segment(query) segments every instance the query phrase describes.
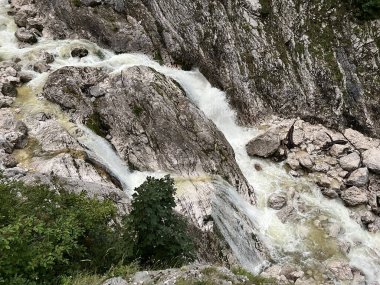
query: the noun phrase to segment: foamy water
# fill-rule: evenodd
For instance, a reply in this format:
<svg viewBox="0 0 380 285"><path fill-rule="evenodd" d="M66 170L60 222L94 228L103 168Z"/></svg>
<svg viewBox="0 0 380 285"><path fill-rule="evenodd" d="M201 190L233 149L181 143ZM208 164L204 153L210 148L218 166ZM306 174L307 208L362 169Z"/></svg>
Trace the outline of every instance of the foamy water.
<svg viewBox="0 0 380 285"><path fill-rule="evenodd" d="M250 206L231 186L216 181L218 192L213 203L215 221L240 263L246 268L257 273L267 262L257 254L257 247L261 246L252 235L259 238L266 249L271 260L280 263L295 263L301 265L303 269L312 271L312 276L317 278L326 270L324 262L336 258L347 260L353 266L364 272L368 282L380 281L380 234L371 234L350 218L350 211L340 201L326 199L315 185L306 179L296 179L287 174L282 165L248 157L245 147L246 143L260 132L256 129L239 127L236 123L236 114L230 107L223 92L211 86L205 77L197 70L185 71L159 65L148 57L140 54L122 54L116 55L112 52L101 48L95 44L84 40L63 40L55 41L42 39L35 45L20 50L14 37L15 25L6 12L8 5L6 0L0 0L0 58L5 59L20 58L23 69L28 70L36 77L27 85L36 93L40 92L48 74L64 66L86 66L101 67L112 73L119 73L128 67L142 65L151 67L159 72L176 80L186 92L188 97L223 133L235 151L236 161L250 184L254 187L258 202L258 206ZM131 195L134 188L143 182L148 173L130 171L125 163L117 154L108 142L83 126L77 125L82 135L77 137L78 141L102 163L121 183L126 191ZM298 199L294 203L299 218L294 222L282 223L278 218L275 210L266 207L266 201L270 194L291 188L296 189ZM45 51L54 54L55 60L49 72L40 74L32 71L31 64L37 60L40 54ZM341 230L337 237L328 237L326 231L316 226L315 221L323 219L327 223L340 225ZM90 52L89 56L81 59L70 57L71 48L79 46L87 48ZM341 252L338 244L343 242L350 245L351 249L347 255ZM254 170L255 163L260 163L264 169L259 172Z"/></svg>

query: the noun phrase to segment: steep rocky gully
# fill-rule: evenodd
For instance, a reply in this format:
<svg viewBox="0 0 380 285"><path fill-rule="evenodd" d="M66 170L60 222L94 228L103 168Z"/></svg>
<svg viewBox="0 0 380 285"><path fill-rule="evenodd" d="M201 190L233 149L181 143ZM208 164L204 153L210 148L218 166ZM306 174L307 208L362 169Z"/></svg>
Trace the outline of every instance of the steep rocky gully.
<svg viewBox="0 0 380 285"><path fill-rule="evenodd" d="M207 249L199 253L199 261L205 263L219 262L226 266L237 264L254 273L275 278L279 284L380 284L380 144L379 79L379 43L380 23L376 21L358 23L349 17L344 3L333 1L249 1L103 0L0 0L0 168L6 177L30 183L60 184L68 191L87 191L89 196L113 198L121 212L128 212L133 189L149 175L160 177L169 173L175 178L177 189L177 210L188 218L203 235ZM158 274L175 280L177 272L169 270ZM216 260L213 251L223 257Z"/></svg>

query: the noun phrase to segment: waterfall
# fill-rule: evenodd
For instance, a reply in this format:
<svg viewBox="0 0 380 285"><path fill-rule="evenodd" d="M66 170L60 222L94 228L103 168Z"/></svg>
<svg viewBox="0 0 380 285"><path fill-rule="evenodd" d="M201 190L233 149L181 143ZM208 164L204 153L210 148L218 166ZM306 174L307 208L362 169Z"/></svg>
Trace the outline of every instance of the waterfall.
<svg viewBox="0 0 380 285"><path fill-rule="evenodd" d="M35 77L28 85L38 91L49 73L65 66L84 66L101 67L112 73L118 73L129 67L139 65L149 66L159 72L176 80L186 92L188 97L220 130L234 149L237 162L248 182L254 187L258 202L256 207L246 202L231 186L219 181L215 182L216 193L213 203L213 216L216 224L239 261L248 271L257 272L267 262L257 253L263 247L272 261L280 263L293 263L301 265L304 269L323 272L326 259L337 257L347 259L350 264L365 273L368 282L380 281L380 234L373 234L361 228L350 216L350 211L339 200L327 200L316 186L305 178L294 178L288 175L281 164L252 158L247 155L245 148L246 143L260 133L257 129L240 127L236 122L236 115L227 102L225 93L213 87L198 70L185 71L163 66L142 54L115 54L88 41L80 40L58 40L40 39L36 45L20 49L14 36L16 27L11 17L7 15L7 0L0 0L0 59L20 58L23 69L28 69ZM146 176L153 174L138 172L131 172L109 143L83 126L78 125L81 132L77 139L122 185L125 190L131 195L134 188L143 182ZM273 192L295 188L298 195L294 205L299 218L295 222L282 223L277 216L276 211L265 206L267 199ZM30 68L31 64L36 61L41 51L50 52L56 56L49 72L40 74L33 72ZM329 222L337 224L341 227L341 231L336 238L327 236L326 232L317 229L314 222L324 216ZM88 56L82 59L70 57L71 47L84 46L90 52ZM339 250L338 243L346 243L351 249L347 254ZM261 163L263 170L259 172L254 171L255 163ZM330 255L326 256L321 255L325 248Z"/></svg>

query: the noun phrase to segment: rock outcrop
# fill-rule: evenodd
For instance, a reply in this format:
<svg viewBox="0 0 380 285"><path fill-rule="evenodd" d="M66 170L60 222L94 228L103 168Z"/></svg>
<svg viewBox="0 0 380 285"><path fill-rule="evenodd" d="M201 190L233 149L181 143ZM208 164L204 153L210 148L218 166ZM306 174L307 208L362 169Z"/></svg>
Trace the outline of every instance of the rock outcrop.
<svg viewBox="0 0 380 285"><path fill-rule="evenodd" d="M320 122L333 127L345 126L359 129L368 134L379 136L379 98L375 95L379 93L378 75L379 71L379 42L376 37L379 26L379 21L357 21L349 1L321 2L310 3L284 0L268 1L264 0L254 1L248 0L213 2L203 0L186 2L175 0L130 1L116 0L93 1L49 0L36 0L35 4L38 8L38 17L44 17L44 33L58 39L80 37L95 41L118 52L139 52L148 54L167 63L181 64L185 69L196 65L214 85L226 91L231 104L237 110L240 122L250 124L274 113L291 117L299 116L312 122ZM22 4L32 2L13 0L12 3L18 7ZM23 15L18 22L24 25Z"/></svg>
<svg viewBox="0 0 380 285"><path fill-rule="evenodd" d="M66 67L56 71L50 75L43 91L43 96L70 111L73 120L82 120L91 128L104 137L109 136L112 143L122 158L129 163L130 168L146 171L165 171L186 176L199 175L219 175L237 187L239 191L249 199L254 202L253 191L246 181L235 161L233 150L222 134L211 121L188 100L183 90L172 80L147 67L138 66L127 69L116 75L108 76L102 69ZM106 94L104 96L92 97L93 92Z"/></svg>

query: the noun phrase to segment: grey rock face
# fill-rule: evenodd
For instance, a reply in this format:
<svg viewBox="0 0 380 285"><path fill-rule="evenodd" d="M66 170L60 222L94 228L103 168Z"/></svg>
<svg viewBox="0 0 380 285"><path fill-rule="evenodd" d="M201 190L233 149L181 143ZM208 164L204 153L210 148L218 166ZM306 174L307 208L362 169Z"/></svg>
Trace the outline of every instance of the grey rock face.
<svg viewBox="0 0 380 285"><path fill-rule="evenodd" d="M344 202L348 205L350 206L354 206L367 203L368 199L367 195L366 190L353 186L354 187L351 187L342 192L341 197Z"/></svg>
<svg viewBox="0 0 380 285"><path fill-rule="evenodd" d="M277 151L280 146L280 140L279 135L271 132L268 132L255 138L248 143L246 147L247 153L251 156L268 157L272 155Z"/></svg>
<svg viewBox="0 0 380 285"><path fill-rule="evenodd" d="M80 36L110 47L117 52L143 52L169 63L175 63L186 67L197 66L212 83L226 91L231 103L238 112L240 122L247 124L253 123L274 112L286 116L294 117L298 116L314 122L321 122L333 127L343 125L359 129L376 136L380 136L379 115L378 108L380 99L372 94L378 94L380 85L372 80L379 73L379 45L373 38L379 29L378 21L357 23L348 4L342 0L332 10L328 2L296 2L285 0L272 1L262 9L258 3L247 0L218 2L165 0L107 1L95 7L71 5L71 0L37 0L36 4L41 14L45 16L49 32L57 37ZM80 1L87 5L98 4L99 1Z"/></svg>
<svg viewBox="0 0 380 285"><path fill-rule="evenodd" d="M43 95L50 100L73 112L73 118L91 122L95 121L102 129L103 135L110 134L112 143L120 155L132 168L151 171L161 170L186 176L190 175L217 174L228 180L232 184L252 202L254 201L253 191L246 181L234 159L234 152L222 134L211 121L186 98L184 91L171 80L147 67L136 67L130 68L117 75L107 76L102 70L91 68L83 68L67 67L59 70L50 75L44 89ZM93 91L95 87L104 90L105 96L97 98L93 104L88 95Z"/></svg>

